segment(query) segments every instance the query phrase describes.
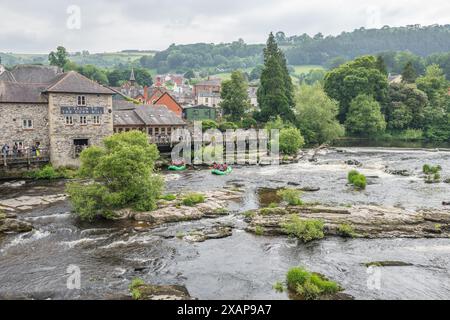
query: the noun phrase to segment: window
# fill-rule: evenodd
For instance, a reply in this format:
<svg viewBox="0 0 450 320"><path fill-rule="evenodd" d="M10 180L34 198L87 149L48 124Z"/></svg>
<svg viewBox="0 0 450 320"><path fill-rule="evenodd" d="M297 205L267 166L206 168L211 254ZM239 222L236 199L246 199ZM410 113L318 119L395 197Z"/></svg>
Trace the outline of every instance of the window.
<svg viewBox="0 0 450 320"><path fill-rule="evenodd" d="M86 97L84 96L78 96L77 99L77 105L80 106L86 106Z"/></svg>
<svg viewBox="0 0 450 320"><path fill-rule="evenodd" d="M80 154L83 150L89 146L89 140L87 139L74 139L73 142L73 148L74 154L73 154L75 158L78 158Z"/></svg>
<svg viewBox="0 0 450 320"><path fill-rule="evenodd" d="M80 116L80 124L83 125L87 125L87 117L85 116Z"/></svg>
<svg viewBox="0 0 450 320"><path fill-rule="evenodd" d="M96 115L94 115L93 118L93 124L95 125L99 125L100 123L100 116Z"/></svg>
<svg viewBox="0 0 450 320"><path fill-rule="evenodd" d="M205 103L208 104L209 100L208 98L205 98Z"/></svg>
<svg viewBox="0 0 450 320"><path fill-rule="evenodd" d="M71 116L66 116L65 119L65 124L68 125L73 125L73 117Z"/></svg>
<svg viewBox="0 0 450 320"><path fill-rule="evenodd" d="M23 129L33 129L33 120L29 119L24 119L23 122Z"/></svg>
<svg viewBox="0 0 450 320"><path fill-rule="evenodd" d="M153 135L153 128L148 128L148 133L149 135Z"/></svg>

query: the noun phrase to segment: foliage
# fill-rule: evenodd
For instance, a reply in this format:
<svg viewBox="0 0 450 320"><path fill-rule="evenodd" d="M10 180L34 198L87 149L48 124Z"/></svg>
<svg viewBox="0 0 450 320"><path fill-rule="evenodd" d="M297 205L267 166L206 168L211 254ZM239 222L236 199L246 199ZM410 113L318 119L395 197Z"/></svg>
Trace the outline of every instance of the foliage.
<svg viewBox="0 0 450 320"><path fill-rule="evenodd" d="M336 118L339 111L339 104L334 100L330 99L324 91L321 85L316 84L312 86L302 85L296 93L296 122L304 137L307 144L319 144L331 142L337 138L344 135L344 128L339 123Z"/></svg>
<svg viewBox="0 0 450 320"><path fill-rule="evenodd" d="M69 179L74 178L75 174L74 170L73 170L69 168L60 167L56 169L51 165L45 165L43 168L27 172L25 175L26 178L29 178L37 180L43 180L64 179L62 178Z"/></svg>
<svg viewBox="0 0 450 320"><path fill-rule="evenodd" d="M238 125L232 122L224 122L219 125L219 130L223 132L230 129L231 130L233 130L238 129Z"/></svg>
<svg viewBox="0 0 450 320"><path fill-rule="evenodd" d="M205 198L203 194L197 193L190 193L186 195L185 195L182 200L183 205L188 206L194 206L197 204L199 204L205 202Z"/></svg>
<svg viewBox="0 0 450 320"><path fill-rule="evenodd" d="M295 237L306 243L307 242L318 239L322 239L324 236L324 223L320 220L311 220L313 219L304 220L300 219L297 215L292 215L287 222L282 225L284 232L290 236Z"/></svg>
<svg viewBox="0 0 450 320"><path fill-rule="evenodd" d="M264 235L264 228L261 226L256 226L255 229L255 234L259 236L260 236Z"/></svg>
<svg viewBox="0 0 450 320"><path fill-rule="evenodd" d="M244 129L256 128L257 126L257 121L255 119L248 117L246 117L242 119L241 123L241 127Z"/></svg>
<svg viewBox="0 0 450 320"><path fill-rule="evenodd" d="M221 96L222 101L220 105L223 111L224 116L225 116L232 121L240 121L244 115L246 111L250 108L250 101L248 95L248 85L241 71L234 71L231 75L231 80L227 80L222 83Z"/></svg>
<svg viewBox="0 0 450 320"><path fill-rule="evenodd" d="M205 131L209 129L217 129L218 127L218 123L213 120L203 120L202 123L202 130Z"/></svg>
<svg viewBox="0 0 450 320"><path fill-rule="evenodd" d="M304 139L299 129L295 128L285 128L281 130L279 136L279 151L284 154L291 155L296 155L298 152L305 144Z"/></svg>
<svg viewBox="0 0 450 320"><path fill-rule="evenodd" d="M294 267L289 270L286 276L286 281L288 289L296 293L302 297L307 300L315 300L319 298L323 295L331 294L336 293L342 290L338 284L325 278L325 277L316 273L312 273L301 267Z"/></svg>
<svg viewBox="0 0 450 320"><path fill-rule="evenodd" d="M303 204L303 203L300 198L302 192L299 190L291 188L286 188L288 189L282 189L277 191L277 196L281 197L282 199L290 205L294 206L298 206Z"/></svg>
<svg viewBox="0 0 450 320"><path fill-rule="evenodd" d="M107 77L108 79L109 85L114 86L120 86L124 82L129 81L131 72L131 68L117 68L107 73ZM149 87L153 85L153 81L152 77L150 73L147 69L134 67L133 69L136 81L139 85L143 86L147 86Z"/></svg>
<svg viewBox="0 0 450 320"><path fill-rule="evenodd" d="M342 124L345 121L350 105L354 99L360 95L372 96L379 103L384 104L386 100L388 89L388 84L386 75L381 72L378 68L377 59L373 56L364 56L356 59L328 72L325 77L324 88L325 92L333 99L337 100L340 106L339 117Z"/></svg>
<svg viewBox="0 0 450 320"><path fill-rule="evenodd" d="M384 116L381 112L380 104L370 96L364 94L358 96L354 99L352 101L350 105L345 123L346 129L350 133L368 136L382 133L386 127Z"/></svg>
<svg viewBox="0 0 450 320"><path fill-rule="evenodd" d="M285 56L276 43L273 33L270 33L264 53L264 67L261 74L260 83L257 93L257 99L261 111L258 115L258 118L263 121L271 120L278 116L285 120L293 120L293 113L292 108L294 104L293 97L293 84L288 70Z"/></svg>
<svg viewBox="0 0 450 320"><path fill-rule="evenodd" d="M346 237L350 237L352 238L356 236L356 233L352 225L345 223L343 223L338 226L338 231L341 236Z"/></svg>
<svg viewBox="0 0 450 320"><path fill-rule="evenodd" d="M83 151L80 156L81 164L79 174L93 181L87 185L79 182L68 184L67 191L75 211L82 219L91 220L98 216L110 218L113 210L132 206L137 211L149 211L156 208L156 202L163 188L163 180L158 176L154 174L154 163L159 158L159 153L155 145L150 145L146 134L138 131L131 131L120 133L104 139L104 147L90 147Z"/></svg>
<svg viewBox="0 0 450 320"><path fill-rule="evenodd" d="M63 68L68 61L68 54L66 50L63 46L58 46L56 52L52 51L49 55L48 58L50 65L57 66L61 68Z"/></svg>
<svg viewBox="0 0 450 320"><path fill-rule="evenodd" d="M323 84L326 73L326 71L322 69L312 69L307 73L303 73L296 77L299 79L299 80L301 84L311 85L318 84Z"/></svg>
<svg viewBox="0 0 450 320"><path fill-rule="evenodd" d="M280 293L284 292L284 286L282 282L279 281L277 282L273 285L273 289L277 292Z"/></svg>
<svg viewBox="0 0 450 320"><path fill-rule="evenodd" d="M131 283L129 287L133 300L140 300L141 298L141 293L139 289L138 288L144 285L145 285L145 283L142 279L138 278L134 278Z"/></svg>
<svg viewBox="0 0 450 320"><path fill-rule="evenodd" d="M348 182L358 189L365 189L366 187L367 181L366 177L362 174L355 170L351 170L348 174Z"/></svg>
<svg viewBox="0 0 450 320"><path fill-rule="evenodd" d="M418 76L416 71L411 61L408 61L408 62L405 66L402 72L402 81L405 83L414 83L416 80Z"/></svg>
<svg viewBox="0 0 450 320"><path fill-rule="evenodd" d="M169 201L173 201L177 199L176 195L172 194L165 194L167 195L160 196L159 199Z"/></svg>

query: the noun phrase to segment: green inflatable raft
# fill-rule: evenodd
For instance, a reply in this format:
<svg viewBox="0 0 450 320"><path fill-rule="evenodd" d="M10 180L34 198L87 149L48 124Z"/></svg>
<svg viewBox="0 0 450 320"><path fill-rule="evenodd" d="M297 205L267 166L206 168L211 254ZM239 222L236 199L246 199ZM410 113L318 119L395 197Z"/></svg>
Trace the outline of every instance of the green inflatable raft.
<svg viewBox="0 0 450 320"><path fill-rule="evenodd" d="M222 175L227 175L231 173L233 169L231 167L227 167L229 168L225 171L223 171L215 169L212 170L212 174L219 175L224 176Z"/></svg>
<svg viewBox="0 0 450 320"><path fill-rule="evenodd" d="M186 170L186 166L185 165L179 166L171 165L173 166L169 166L168 169L168 170L173 171L182 171Z"/></svg>

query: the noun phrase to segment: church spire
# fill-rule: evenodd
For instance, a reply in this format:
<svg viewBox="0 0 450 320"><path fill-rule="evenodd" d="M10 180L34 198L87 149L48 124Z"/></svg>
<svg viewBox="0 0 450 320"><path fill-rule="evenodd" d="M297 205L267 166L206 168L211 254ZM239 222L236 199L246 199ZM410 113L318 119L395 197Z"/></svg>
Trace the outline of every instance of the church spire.
<svg viewBox="0 0 450 320"><path fill-rule="evenodd" d="M135 78L134 69L133 67L131 70L131 72L129 81L132 83L130 84L134 84L136 80Z"/></svg>

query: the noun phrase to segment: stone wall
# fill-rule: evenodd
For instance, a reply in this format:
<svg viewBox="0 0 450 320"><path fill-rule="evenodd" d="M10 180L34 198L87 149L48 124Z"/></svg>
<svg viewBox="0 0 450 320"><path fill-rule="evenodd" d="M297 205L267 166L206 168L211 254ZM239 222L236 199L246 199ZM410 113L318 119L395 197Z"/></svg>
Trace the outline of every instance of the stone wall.
<svg viewBox="0 0 450 320"><path fill-rule="evenodd" d="M14 142L22 141L25 147L29 147L33 145L37 142L40 142L41 148L49 148L48 113L48 108L47 104L0 103L0 149L6 142L12 149ZM23 120L28 119L33 120L33 129L23 129Z"/></svg>
<svg viewBox="0 0 450 320"><path fill-rule="evenodd" d="M83 94L86 98L86 107L104 107L104 113L100 115L100 125L93 124L93 115L85 115L87 118L87 125L80 124L80 114L72 114L73 120L73 125L67 125L65 119L66 115L61 114L61 107L76 107L78 94L59 94L53 93L49 95L49 121L51 162L55 166L79 166L79 159L75 156L74 139L89 139L89 145L100 145L104 138L113 134L112 95Z"/></svg>

